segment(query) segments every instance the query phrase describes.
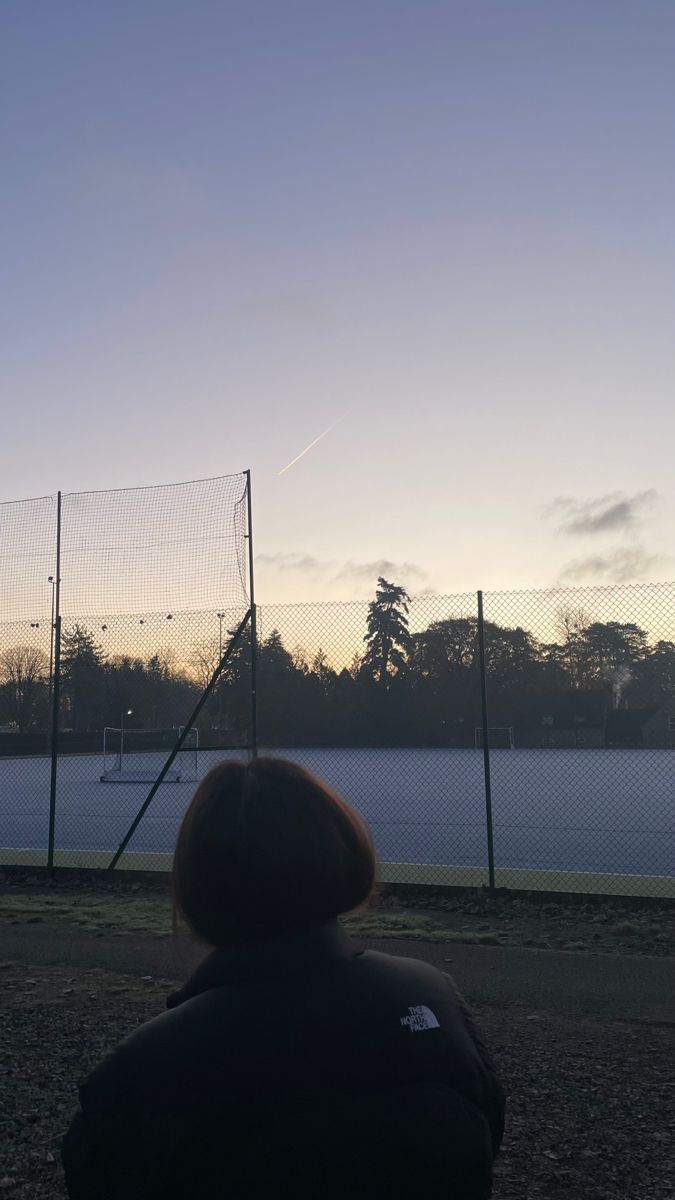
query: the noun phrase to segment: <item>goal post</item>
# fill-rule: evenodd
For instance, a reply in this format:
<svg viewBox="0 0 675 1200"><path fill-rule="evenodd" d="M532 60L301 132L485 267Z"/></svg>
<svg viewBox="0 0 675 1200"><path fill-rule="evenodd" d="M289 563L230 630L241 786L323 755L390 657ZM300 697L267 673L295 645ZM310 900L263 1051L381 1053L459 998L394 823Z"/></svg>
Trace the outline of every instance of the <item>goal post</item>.
<svg viewBox="0 0 675 1200"><path fill-rule="evenodd" d="M155 781L158 771L158 755L164 760L183 734L184 726L170 728L150 729L133 729L117 727L105 727L103 733L103 768L100 778L101 782L142 783ZM165 782L195 782L198 777L199 732L194 726L188 731L184 742L165 778Z"/></svg>
<svg viewBox="0 0 675 1200"><path fill-rule="evenodd" d="M489 748L494 750L503 749L515 749L514 729L513 726L502 726L498 727L489 727L488 732L488 736ZM484 749L483 726L475 726L475 749Z"/></svg>

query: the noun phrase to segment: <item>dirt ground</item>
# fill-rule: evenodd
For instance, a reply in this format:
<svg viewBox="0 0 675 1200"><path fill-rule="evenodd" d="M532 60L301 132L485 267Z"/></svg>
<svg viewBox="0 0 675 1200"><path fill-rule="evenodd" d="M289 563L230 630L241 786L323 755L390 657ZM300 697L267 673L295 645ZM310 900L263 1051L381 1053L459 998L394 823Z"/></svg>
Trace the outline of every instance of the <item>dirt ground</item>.
<svg viewBox="0 0 675 1200"><path fill-rule="evenodd" d="M671 1152L675 1127L675 1026L669 1023L602 1019L585 1014L479 1003L474 1006L508 1093L507 1134L496 1172L494 1200L673 1200L675 1181ZM117 1041L139 1024L161 1011L175 980L124 975L111 970L32 965L25 955L22 962L0 962L0 1198L10 1200L62 1200L65 1194L59 1158L59 1142L77 1102L76 1084ZM560 903L545 912L544 903L522 901L521 907L469 896L449 901L456 907L422 907L387 898L355 922L360 938L389 936L395 954L398 938L418 938L419 956L424 957L424 942L479 940L484 933L487 945L527 945L529 939L599 956L620 951L663 956L673 943L673 911L593 904L588 912L578 904L568 913ZM33 886L24 881L0 893L0 924L45 924L54 940L67 940L76 927L104 941L130 931L151 943L168 934L169 922L166 891Z"/></svg>

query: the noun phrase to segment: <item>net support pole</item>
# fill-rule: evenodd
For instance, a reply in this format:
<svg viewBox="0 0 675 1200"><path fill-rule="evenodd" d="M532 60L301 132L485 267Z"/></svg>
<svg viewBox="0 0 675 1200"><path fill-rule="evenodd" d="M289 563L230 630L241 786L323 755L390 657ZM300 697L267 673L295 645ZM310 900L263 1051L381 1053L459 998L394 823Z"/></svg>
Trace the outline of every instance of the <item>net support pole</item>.
<svg viewBox="0 0 675 1200"><path fill-rule="evenodd" d="M249 468L246 472L247 482L247 521L249 584L251 619L251 687L250 738L250 753L253 758L257 757L258 747L257 722L257 612L255 599L253 534L251 476L251 472Z"/></svg>
<svg viewBox="0 0 675 1200"><path fill-rule="evenodd" d="M51 874L54 870L56 802L57 788L59 716L61 664L61 625L60 602L61 562L61 518L62 498L60 490L57 494L56 548L56 571L52 597L53 627L51 633L53 640L53 670L51 674L51 757L48 846L47 866Z"/></svg>
<svg viewBox="0 0 675 1200"><path fill-rule="evenodd" d="M205 704L209 698L223 670L237 645L252 615L252 611L250 607L233 634L219 663L216 667L207 686L203 692L189 719L147 796L109 864L108 870L113 870L127 846L167 774Z"/></svg>
<svg viewBox="0 0 675 1200"><path fill-rule="evenodd" d="M487 842L489 888L494 891L495 886L492 799L491 772L486 674L484 613L483 604L483 593L480 589L477 594L478 614L478 638L481 702L483 741L483 757Z"/></svg>

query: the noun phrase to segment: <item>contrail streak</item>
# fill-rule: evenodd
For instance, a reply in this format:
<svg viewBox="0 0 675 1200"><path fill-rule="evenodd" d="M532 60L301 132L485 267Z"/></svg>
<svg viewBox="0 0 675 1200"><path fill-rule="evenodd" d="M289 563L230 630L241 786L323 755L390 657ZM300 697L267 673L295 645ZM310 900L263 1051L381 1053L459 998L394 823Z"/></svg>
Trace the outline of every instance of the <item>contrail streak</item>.
<svg viewBox="0 0 675 1200"><path fill-rule="evenodd" d="M315 446L333 430L342 419L342 416L335 421L323 432L306 446L303 450L277 473L280 477L298 462Z"/></svg>

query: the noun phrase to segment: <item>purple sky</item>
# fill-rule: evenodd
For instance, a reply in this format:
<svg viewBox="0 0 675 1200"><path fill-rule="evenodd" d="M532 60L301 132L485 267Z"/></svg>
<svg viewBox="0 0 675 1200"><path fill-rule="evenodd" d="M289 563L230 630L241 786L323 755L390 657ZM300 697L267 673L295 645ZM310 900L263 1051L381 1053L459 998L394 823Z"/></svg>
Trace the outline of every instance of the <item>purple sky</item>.
<svg viewBox="0 0 675 1200"><path fill-rule="evenodd" d="M438 3L421 0L241 0L115 0L5 0L0 11L1 290L3 457L0 499L179 480L253 469L260 599L367 596L380 569L418 592L672 578L675 285L675 6L668 0ZM285 475L280 469L339 417L340 423Z"/></svg>

